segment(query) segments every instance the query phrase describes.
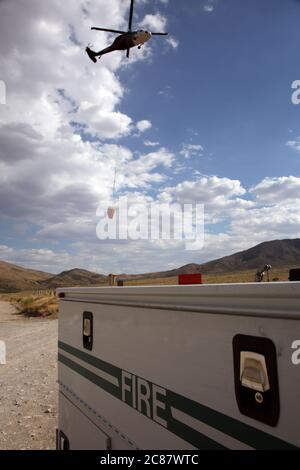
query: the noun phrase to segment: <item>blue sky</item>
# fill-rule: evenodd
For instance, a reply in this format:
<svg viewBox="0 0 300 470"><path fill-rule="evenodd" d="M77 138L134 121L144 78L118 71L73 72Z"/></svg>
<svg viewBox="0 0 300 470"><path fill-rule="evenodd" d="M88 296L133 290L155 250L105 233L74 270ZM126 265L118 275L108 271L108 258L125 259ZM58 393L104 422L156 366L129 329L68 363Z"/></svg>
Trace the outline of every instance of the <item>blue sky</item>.
<svg viewBox="0 0 300 470"><path fill-rule="evenodd" d="M241 179L245 185L253 185L265 176L280 176L288 170L293 173L299 171L299 161L285 143L291 135L297 135L299 128L299 109L291 104L291 83L299 74L299 62L297 58L297 45L300 39L299 21L300 2L275 0L265 1L254 0L243 2L229 0L216 2L214 12L208 13L203 12L203 2L189 0L185 2L173 0L164 10L169 20L169 28L180 43L176 55L161 51L164 47L161 40L157 39L154 46L155 55L151 69L147 63L142 64L132 78L123 76L131 91L128 98L124 100L123 109L130 109L137 119L145 114L145 108L151 121L156 123L157 130L151 136L175 151L186 141L200 143L212 158L195 160L195 166L200 172ZM158 94L170 86L167 96ZM197 136L192 135L192 129L198 132ZM167 113L162 111L167 107Z"/></svg>
<svg viewBox="0 0 300 470"><path fill-rule="evenodd" d="M300 219L300 105L292 104L292 83L300 77L298 53L300 2L295 0L185 0L136 0L134 25L170 32L169 38L156 37L140 51L134 50L129 61L119 52L105 56L95 65L85 56L84 47L90 42L97 50L107 46L113 38L109 34L89 31L91 26L122 28L126 25L129 0L104 1L66 0L62 6L56 1L27 0L25 4L10 0L0 4L0 80L6 81L7 105L0 105L0 259L56 273L76 266L101 272L142 272L168 269L190 262L201 262L238 251L270 239L299 237ZM117 193L145 207L164 201L175 203L203 203L205 208L205 243L201 249L191 252L178 242L98 240L96 236L97 206L110 204L115 165L117 169Z"/></svg>

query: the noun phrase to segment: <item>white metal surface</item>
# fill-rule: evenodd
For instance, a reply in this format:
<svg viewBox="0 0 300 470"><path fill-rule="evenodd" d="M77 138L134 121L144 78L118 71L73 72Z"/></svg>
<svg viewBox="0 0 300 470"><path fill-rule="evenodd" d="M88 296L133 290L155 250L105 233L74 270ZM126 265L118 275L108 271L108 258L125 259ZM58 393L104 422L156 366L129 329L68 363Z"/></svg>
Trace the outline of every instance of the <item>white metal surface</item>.
<svg viewBox="0 0 300 470"><path fill-rule="evenodd" d="M298 307L300 297L300 282L279 282L277 283L256 283L180 286L145 286L102 288L79 288L57 289L58 293L63 292L68 300L85 301L100 303L125 305L141 307L191 311L239 315L292 318L300 319L300 311Z"/></svg>
<svg viewBox="0 0 300 470"><path fill-rule="evenodd" d="M68 437L70 444L70 450L92 450L100 448L103 449L110 449L110 438L94 424L92 420L87 417L79 408L62 393L59 394L59 412L61 421L64 423L64 434Z"/></svg>
<svg viewBox="0 0 300 470"><path fill-rule="evenodd" d="M59 379L61 386L70 391L70 400L76 401L72 392L91 408L96 425L110 436L113 448L175 449L208 448L212 445L235 449L280 447L286 443L300 447L300 410L298 398L300 394L299 369L291 361L293 341L300 339L300 283L260 284L93 288L58 289L66 295L60 302L59 339L60 352ZM240 414L236 401L234 385L232 341L236 333L270 338L276 346L277 354L281 410L278 426L272 427ZM82 316L84 311L92 312L94 319L93 351L84 351L82 344ZM60 414L60 429L64 429L66 417ZM79 437L85 432L82 426L75 430ZM77 399L77 404L87 416L86 408ZM187 403L191 410L184 409Z"/></svg>

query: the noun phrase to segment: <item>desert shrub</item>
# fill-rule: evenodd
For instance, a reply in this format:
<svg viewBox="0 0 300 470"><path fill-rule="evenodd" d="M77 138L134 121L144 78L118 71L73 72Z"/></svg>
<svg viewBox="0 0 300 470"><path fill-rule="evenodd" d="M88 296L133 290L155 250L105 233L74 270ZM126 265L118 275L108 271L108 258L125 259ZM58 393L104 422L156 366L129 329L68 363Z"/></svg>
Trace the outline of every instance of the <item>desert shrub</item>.
<svg viewBox="0 0 300 470"><path fill-rule="evenodd" d="M32 317L36 317L41 315L40 308L38 307L40 306L35 303L35 299L31 296L19 299L18 300L18 304L20 311L20 313L26 316Z"/></svg>

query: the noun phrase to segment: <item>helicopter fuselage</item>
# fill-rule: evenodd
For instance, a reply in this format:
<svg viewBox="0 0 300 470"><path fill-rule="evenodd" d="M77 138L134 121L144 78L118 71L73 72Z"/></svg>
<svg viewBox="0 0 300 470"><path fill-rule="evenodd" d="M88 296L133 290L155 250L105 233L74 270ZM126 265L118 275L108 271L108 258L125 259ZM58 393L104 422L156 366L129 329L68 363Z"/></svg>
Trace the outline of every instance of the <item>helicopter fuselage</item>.
<svg viewBox="0 0 300 470"><path fill-rule="evenodd" d="M149 32L144 30L140 30L132 33L130 34L133 34L133 41L135 44L135 46L142 45L151 39L152 34Z"/></svg>
<svg viewBox="0 0 300 470"><path fill-rule="evenodd" d="M141 30L137 31L129 32L122 34L116 38L112 45L115 49L124 50L129 49L133 47L140 46L142 45L151 39L151 33L147 31Z"/></svg>

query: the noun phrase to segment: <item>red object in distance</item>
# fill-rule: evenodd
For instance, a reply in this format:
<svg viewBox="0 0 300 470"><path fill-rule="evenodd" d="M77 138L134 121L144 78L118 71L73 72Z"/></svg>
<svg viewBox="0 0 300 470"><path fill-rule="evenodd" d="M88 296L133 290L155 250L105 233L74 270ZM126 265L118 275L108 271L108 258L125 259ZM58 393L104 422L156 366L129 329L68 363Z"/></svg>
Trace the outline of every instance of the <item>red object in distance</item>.
<svg viewBox="0 0 300 470"><path fill-rule="evenodd" d="M202 274L200 273L197 273L193 274L182 274L178 276L178 284L181 285L201 284L203 283L202 280Z"/></svg>

